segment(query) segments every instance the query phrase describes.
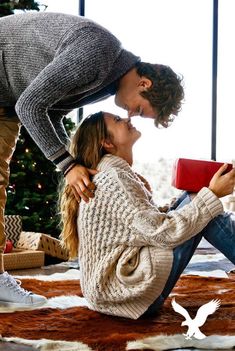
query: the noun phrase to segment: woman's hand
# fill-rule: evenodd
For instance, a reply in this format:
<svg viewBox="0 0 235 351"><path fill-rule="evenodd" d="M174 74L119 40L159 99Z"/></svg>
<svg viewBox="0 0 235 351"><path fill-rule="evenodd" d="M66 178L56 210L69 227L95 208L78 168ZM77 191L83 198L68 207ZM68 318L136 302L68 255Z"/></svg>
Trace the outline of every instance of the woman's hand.
<svg viewBox="0 0 235 351"><path fill-rule="evenodd" d="M209 189L218 197L223 197L230 194L234 191L235 183L235 168L234 168L230 171L228 173L222 174L226 171L228 164L223 164L219 169L214 175L211 180L209 185Z"/></svg>
<svg viewBox="0 0 235 351"><path fill-rule="evenodd" d="M98 173L98 172L99 171L86 168L80 165L76 165L67 173L65 177L66 181L71 187L74 194L78 202L80 202L81 198L86 202L89 202L89 198L95 197L94 196L93 192L95 189L95 184L91 182L90 177L90 175L94 175Z"/></svg>

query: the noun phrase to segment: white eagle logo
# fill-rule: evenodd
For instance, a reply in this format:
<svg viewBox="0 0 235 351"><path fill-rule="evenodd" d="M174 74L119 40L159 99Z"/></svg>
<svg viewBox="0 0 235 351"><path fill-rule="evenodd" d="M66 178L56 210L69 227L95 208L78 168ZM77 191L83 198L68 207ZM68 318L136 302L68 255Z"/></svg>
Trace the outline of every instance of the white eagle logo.
<svg viewBox="0 0 235 351"><path fill-rule="evenodd" d="M186 325L188 326L188 330L186 334L183 334L187 340L192 338L192 336L197 339L203 339L206 337L199 329L205 322L208 316L209 315L214 313L220 306L220 301L219 299L213 300L201 306L198 310L195 318L193 320L190 316L186 309L184 308L175 301L174 297L171 302L173 309L185 317L185 321L181 322L181 326L185 326Z"/></svg>

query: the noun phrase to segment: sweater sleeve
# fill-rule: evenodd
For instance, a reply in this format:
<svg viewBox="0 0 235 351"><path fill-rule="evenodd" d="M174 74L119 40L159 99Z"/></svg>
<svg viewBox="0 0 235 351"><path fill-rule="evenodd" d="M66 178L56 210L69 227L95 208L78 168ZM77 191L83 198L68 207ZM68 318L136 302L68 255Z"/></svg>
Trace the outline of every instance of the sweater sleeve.
<svg viewBox="0 0 235 351"><path fill-rule="evenodd" d="M62 144L67 145L70 143L70 139L64 125L63 120L66 114L64 114L59 111L50 111L48 114L55 130Z"/></svg>
<svg viewBox="0 0 235 351"><path fill-rule="evenodd" d="M125 226L129 226L131 232L130 243L134 245L149 245L173 248L189 239L198 233L216 216L223 212L223 207L221 201L207 188L202 188L190 204L185 205L183 208L167 213L161 213L158 208L150 203L146 197L145 192L141 185L132 175L125 172L118 172L116 175L120 186L125 195L127 203L123 212L122 219Z"/></svg>
<svg viewBox="0 0 235 351"><path fill-rule="evenodd" d="M36 143L48 159L55 163L63 172L70 164L73 158L68 153L65 146L59 137L56 131L47 110L57 103L62 100L96 87L100 85L108 74L118 50L109 55L108 44L108 37L105 41L104 35L101 30L96 32L89 29L89 37L85 28L79 30L79 37L75 31L73 34L60 48L52 61L45 67L20 96L16 105L16 110L20 120Z"/></svg>

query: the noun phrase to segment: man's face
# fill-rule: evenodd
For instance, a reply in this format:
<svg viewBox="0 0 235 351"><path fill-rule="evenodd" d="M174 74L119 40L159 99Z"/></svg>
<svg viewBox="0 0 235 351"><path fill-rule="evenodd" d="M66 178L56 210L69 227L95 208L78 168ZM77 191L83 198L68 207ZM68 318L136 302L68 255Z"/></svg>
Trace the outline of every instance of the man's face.
<svg viewBox="0 0 235 351"><path fill-rule="evenodd" d="M128 112L128 117L138 116L155 119L156 115L156 113L150 104L148 100L144 99L142 96L137 93L135 94L130 94L130 97L126 96L125 99L119 99L118 95L116 95L115 101L116 105L124 109Z"/></svg>
<svg viewBox="0 0 235 351"><path fill-rule="evenodd" d="M120 82L120 86L117 92L115 97L115 101L116 105L124 109L128 112L128 117L138 116L155 119L157 114L154 110L149 101L141 96L140 93L144 91L150 87L152 83L150 80L144 77L140 77L136 74L134 70L124 76Z"/></svg>

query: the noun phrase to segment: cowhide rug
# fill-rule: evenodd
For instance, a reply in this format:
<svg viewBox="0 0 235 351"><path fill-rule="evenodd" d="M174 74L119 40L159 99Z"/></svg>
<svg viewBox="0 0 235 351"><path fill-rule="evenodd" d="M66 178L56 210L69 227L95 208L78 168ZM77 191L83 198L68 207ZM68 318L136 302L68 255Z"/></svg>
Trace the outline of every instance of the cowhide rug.
<svg viewBox="0 0 235 351"><path fill-rule="evenodd" d="M235 274L230 274L228 278L203 277L190 275L183 275L159 314L152 318L133 320L104 315L90 310L86 301L82 296L79 281L79 271L71 268L68 272L49 276L25 277L21 279L23 287L48 297L48 304L31 310L20 310L14 311L9 308L0 308L0 332L2 341L9 341L33 346L36 350L79 351L89 351L162 350L191 347L210 350L225 349L232 349L235 345ZM180 326L184 318L172 309L171 300L174 295L176 301L186 308L191 316L194 317L199 307L213 299L221 299L221 306L215 313L209 316L206 322L200 329L207 337L201 341L196 339L188 340L181 334L187 332L187 327Z"/></svg>

